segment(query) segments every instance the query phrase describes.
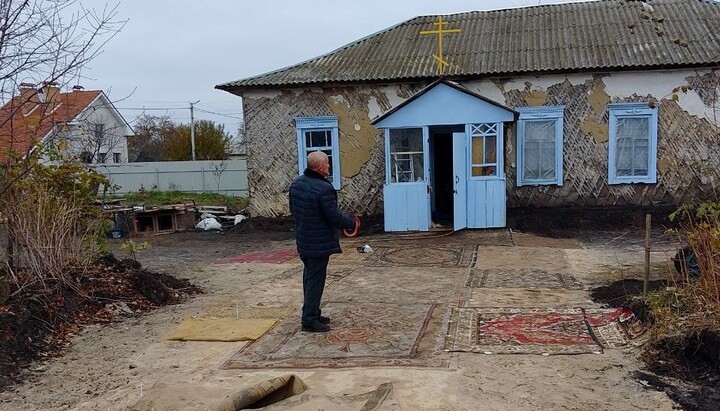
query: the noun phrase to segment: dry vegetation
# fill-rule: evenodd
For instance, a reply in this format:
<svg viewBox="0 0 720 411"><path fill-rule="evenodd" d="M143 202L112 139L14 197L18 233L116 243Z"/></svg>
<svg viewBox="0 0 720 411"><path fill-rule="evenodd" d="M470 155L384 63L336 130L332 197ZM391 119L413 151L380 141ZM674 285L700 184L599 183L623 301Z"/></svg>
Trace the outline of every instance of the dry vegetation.
<svg viewBox="0 0 720 411"><path fill-rule="evenodd" d="M7 218L8 252L8 262L5 272L18 292L27 288L46 290L54 286L69 287L79 278L67 278L69 267L85 267L100 256L103 244L102 209L91 206L99 185L106 182L104 177L75 160L68 158L59 158L51 150L44 151L52 161L44 165L35 154L28 161L29 165L7 167L5 177L15 181L8 185L0 201L0 207ZM16 178L23 172L22 178Z"/></svg>
<svg viewBox="0 0 720 411"><path fill-rule="evenodd" d="M666 289L661 289L647 295L641 301L648 311L646 316L650 323L650 341L645 347L642 358L648 363L648 373L638 376L666 392L686 409L708 410L720 408L720 398L717 394L720 384L720 286L720 202L705 202L696 207L682 207L672 217L680 224L674 232L689 247L679 253L678 265L681 273L669 277ZM690 384L688 389L672 380L677 378Z"/></svg>
<svg viewBox="0 0 720 411"><path fill-rule="evenodd" d="M680 220L680 228L676 230L690 251L681 252L678 266L681 270L680 276L671 278L671 288L651 295L648 300L656 322L655 331L661 336L670 336L682 332L696 333L705 330L720 331L720 258L720 202L706 202L695 208L685 207L676 212L673 217Z"/></svg>
<svg viewBox="0 0 720 411"><path fill-rule="evenodd" d="M0 199L0 208L7 219L5 225L7 240L4 264L0 268L0 331L0 387L16 380L25 366L34 360L48 355L63 347L68 335L84 324L112 321L116 315L133 315L177 300L182 294L199 291L187 282L143 270L135 260L118 261L107 254L102 209L93 204L99 186L106 182L104 177L73 158L63 158L51 150L38 150L16 166L6 167L0 174L0 183L4 183L4 192Z"/></svg>

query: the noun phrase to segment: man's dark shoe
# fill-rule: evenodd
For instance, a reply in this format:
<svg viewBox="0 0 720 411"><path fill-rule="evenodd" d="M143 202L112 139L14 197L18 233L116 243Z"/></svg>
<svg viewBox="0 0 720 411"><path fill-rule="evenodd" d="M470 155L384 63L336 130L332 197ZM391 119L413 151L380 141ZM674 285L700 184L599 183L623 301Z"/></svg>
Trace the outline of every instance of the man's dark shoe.
<svg viewBox="0 0 720 411"><path fill-rule="evenodd" d="M328 317L320 315L318 319L318 322L322 324L327 324L331 323L331 319Z"/></svg>
<svg viewBox="0 0 720 411"><path fill-rule="evenodd" d="M329 325L320 323L321 322L318 322L310 326L302 326L302 331L309 332L326 332L330 331L331 327Z"/></svg>

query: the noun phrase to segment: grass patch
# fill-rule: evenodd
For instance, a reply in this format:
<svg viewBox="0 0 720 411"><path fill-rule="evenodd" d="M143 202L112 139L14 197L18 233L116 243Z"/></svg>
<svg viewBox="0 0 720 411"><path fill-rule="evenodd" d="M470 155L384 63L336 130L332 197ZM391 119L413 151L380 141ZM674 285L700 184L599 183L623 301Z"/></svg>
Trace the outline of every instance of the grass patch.
<svg viewBox="0 0 720 411"><path fill-rule="evenodd" d="M239 212L248 206L248 199L244 197L238 197L225 195L217 193L194 193L178 191L168 191L142 190L140 191L127 193L123 195L118 195L108 196L109 199L122 199L125 204L130 205L140 205L155 206L182 203L184 200L193 199L197 205L212 206L227 206L230 212Z"/></svg>

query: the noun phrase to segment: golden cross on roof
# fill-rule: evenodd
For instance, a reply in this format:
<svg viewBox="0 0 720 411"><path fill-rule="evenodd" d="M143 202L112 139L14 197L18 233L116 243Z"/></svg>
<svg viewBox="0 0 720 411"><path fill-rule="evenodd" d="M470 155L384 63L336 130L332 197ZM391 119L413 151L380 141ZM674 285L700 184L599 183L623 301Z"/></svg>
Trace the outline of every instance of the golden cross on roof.
<svg viewBox="0 0 720 411"><path fill-rule="evenodd" d="M438 27L434 30L420 31L420 34L438 34L438 55L433 54L432 56L438 61L438 75L442 77L444 70L444 66L449 66L448 62L444 60L443 55L443 45L442 41L444 33L457 33L462 31L459 29L444 29L445 24L446 25L450 23L443 21L441 16L438 16L437 22L434 22L433 25Z"/></svg>

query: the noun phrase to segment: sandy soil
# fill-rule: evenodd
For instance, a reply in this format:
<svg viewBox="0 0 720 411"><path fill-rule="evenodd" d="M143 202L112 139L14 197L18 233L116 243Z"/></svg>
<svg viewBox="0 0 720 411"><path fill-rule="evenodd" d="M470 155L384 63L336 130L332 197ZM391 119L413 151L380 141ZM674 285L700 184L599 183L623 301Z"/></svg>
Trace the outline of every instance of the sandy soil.
<svg viewBox="0 0 720 411"><path fill-rule="evenodd" d="M200 314L223 302L234 301L247 305L300 307L302 297L299 276L286 274L300 270L301 264L295 259L282 264L249 263L219 264L221 260L252 250L288 248L294 244L290 233L235 234L187 233L148 238L154 245L137 258L148 268L191 280L206 292L178 305L164 307L146 315L130 317L110 325L88 327L75 337L63 356L35 365L31 376L23 383L0 394L0 410L132 410L144 396L161 394L161 387L175 387L174 395L159 396L152 409L205 410L222 395L289 371L285 370L222 370L219 366L246 343L192 342L165 341L164 337L186 316ZM538 355L489 355L452 352L448 368L403 368L291 369L315 392L337 398L365 393L388 381L393 384L395 401L402 410L527 410L550 409L587 410L670 410L676 406L665 394L649 389L629 375L640 367L637 349L615 350L597 354L542 356ZM593 234L584 233L576 238L549 238L514 232L509 244L481 245L477 250L477 268L499 270L534 268L571 275L586 287L579 290L536 290L519 288L467 289L462 288L469 268L446 271L454 276L455 294L480 307L594 307L586 288L625 278L641 278L643 261L642 240L624 233L607 234L604 241L587 241ZM333 259L327 290L340 285L347 272L357 273L368 260L351 250L364 243L383 247L423 245L436 247L454 243L482 244L480 233L455 236L394 239L387 235L370 236L343 242L348 253ZM652 254L653 278L663 278L671 244L661 244ZM396 266L372 267L391 277Z"/></svg>

